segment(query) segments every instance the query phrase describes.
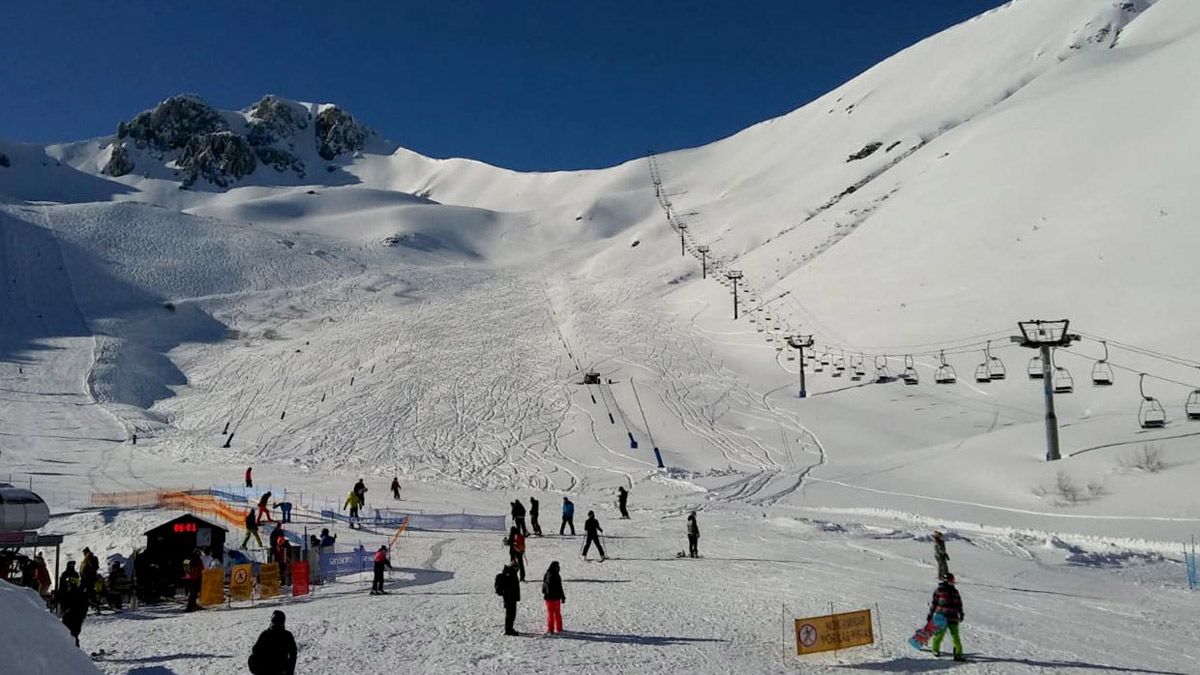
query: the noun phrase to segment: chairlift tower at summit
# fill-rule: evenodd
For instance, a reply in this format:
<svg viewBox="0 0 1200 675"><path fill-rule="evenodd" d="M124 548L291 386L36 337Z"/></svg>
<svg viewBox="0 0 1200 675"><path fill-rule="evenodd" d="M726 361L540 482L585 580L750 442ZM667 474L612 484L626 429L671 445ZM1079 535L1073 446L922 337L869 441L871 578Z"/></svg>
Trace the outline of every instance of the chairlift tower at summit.
<svg viewBox="0 0 1200 675"><path fill-rule="evenodd" d="M1047 450L1046 457L1047 461L1055 461L1060 459L1057 418L1054 405L1054 366L1051 349L1070 347L1072 342L1079 340L1081 336L1068 333L1069 319L1053 321L1033 320L1017 322L1022 335L1011 337L1011 341L1023 347L1039 350L1041 371L1040 378L1043 382L1043 388L1046 410L1045 418Z"/></svg>

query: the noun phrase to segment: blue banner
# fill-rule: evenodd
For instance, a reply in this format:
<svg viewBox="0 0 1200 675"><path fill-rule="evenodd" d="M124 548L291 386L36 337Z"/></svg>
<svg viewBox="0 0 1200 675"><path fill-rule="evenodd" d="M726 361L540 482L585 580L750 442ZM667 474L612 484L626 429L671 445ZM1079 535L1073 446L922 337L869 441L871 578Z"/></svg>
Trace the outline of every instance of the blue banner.
<svg viewBox="0 0 1200 675"><path fill-rule="evenodd" d="M322 578L328 581L334 580L337 576L372 571L375 552L360 550L341 553L331 552L324 552L320 554L320 573Z"/></svg>

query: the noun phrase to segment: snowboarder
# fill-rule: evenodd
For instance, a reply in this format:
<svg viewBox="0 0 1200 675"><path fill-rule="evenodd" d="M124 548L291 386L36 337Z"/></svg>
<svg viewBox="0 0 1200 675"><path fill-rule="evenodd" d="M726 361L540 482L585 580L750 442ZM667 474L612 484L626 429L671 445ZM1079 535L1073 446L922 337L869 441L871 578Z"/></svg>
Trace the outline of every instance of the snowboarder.
<svg viewBox="0 0 1200 675"><path fill-rule="evenodd" d="M539 502L534 496L529 499L531 503L529 512L531 528L535 536L542 537L543 534L538 521L539 513Z"/></svg>
<svg viewBox="0 0 1200 675"><path fill-rule="evenodd" d="M384 594L388 594L384 589L384 568L393 569L389 559L387 546L381 545L375 554L374 559L373 570L374 574L371 591L371 595Z"/></svg>
<svg viewBox="0 0 1200 675"><path fill-rule="evenodd" d="M247 512L245 517L244 524L246 530L246 534L243 540L241 548L246 549L249 539L253 536L259 548L262 548L263 546L259 533L258 521L255 516L255 511L252 509Z"/></svg>
<svg viewBox="0 0 1200 675"><path fill-rule="evenodd" d="M349 511L349 516L350 520L349 527L354 530L359 518L359 509L362 503L357 491L353 490L349 494L344 505Z"/></svg>
<svg viewBox="0 0 1200 675"><path fill-rule="evenodd" d="M394 500L401 500L400 492L401 488L398 477L394 477L391 483L391 491L393 495Z"/></svg>
<svg viewBox="0 0 1200 675"><path fill-rule="evenodd" d="M627 508L628 492L622 485L618 489L618 504L620 513L622 519L629 519L630 517Z"/></svg>
<svg viewBox="0 0 1200 675"><path fill-rule="evenodd" d="M934 531L933 538L935 550L935 556L938 572L938 577L939 581L945 579L949 573L948 566L948 557L942 531Z"/></svg>
<svg viewBox="0 0 1200 675"><path fill-rule="evenodd" d="M520 584L514 563L509 562L496 577L494 583L494 591L503 598L505 613L505 622L504 635L519 635L514 626L517 609L517 604L520 600Z"/></svg>
<svg viewBox="0 0 1200 675"><path fill-rule="evenodd" d="M281 610L275 610L272 614L270 627L261 633L252 650L248 663L250 672L256 675L294 675L297 658L297 647L292 633L285 628L286 615Z"/></svg>
<svg viewBox="0 0 1200 675"><path fill-rule="evenodd" d="M517 527L513 526L510 530L509 535L502 541L508 548L511 562L517 567L520 581L524 582L526 577L525 570L524 558L525 548L525 538L520 533Z"/></svg>
<svg viewBox="0 0 1200 675"><path fill-rule="evenodd" d="M79 636L89 607L87 598L79 584L77 576L72 576L67 583L61 583L57 591L59 606L62 613L62 622L68 629L75 641L76 646L79 647ZM63 573L63 577L67 578L68 572L74 574L73 562L68 562L68 571Z"/></svg>
<svg viewBox="0 0 1200 675"><path fill-rule="evenodd" d="M945 619L946 625L935 633L929 646L935 656L941 657L940 646L948 629L952 637L954 658L957 661L965 661L958 627L964 616L961 597L955 586L955 576L948 572L939 584L933 595L927 621L932 621L935 614L939 614Z"/></svg>
<svg viewBox="0 0 1200 675"><path fill-rule="evenodd" d="M252 467L247 467L245 474L244 480L246 488L253 488L252 471Z"/></svg>
<svg viewBox="0 0 1200 675"><path fill-rule="evenodd" d="M562 623L561 606L565 601L565 595L559 571L560 569L558 561L553 561L549 566L543 578L542 591L547 613L547 634L562 633Z"/></svg>
<svg viewBox="0 0 1200 675"><path fill-rule="evenodd" d="M698 547L699 531L695 513L694 511L689 514L687 521L687 533L689 548L688 558L698 558Z"/></svg>
<svg viewBox="0 0 1200 675"><path fill-rule="evenodd" d="M563 497L562 522L560 526L560 535L564 535L565 528L570 527L571 535L576 536L575 528L573 523L574 505L567 497Z"/></svg>
<svg viewBox="0 0 1200 675"><path fill-rule="evenodd" d="M519 500L514 500L511 505L511 512L515 527L519 530L522 536L528 536L528 532L525 521L526 510Z"/></svg>
<svg viewBox="0 0 1200 675"><path fill-rule="evenodd" d="M606 560L606 555L599 539L599 534L603 532L595 516L593 511L589 511L584 526L586 538L582 554L585 559L592 544L594 543L602 561Z"/></svg>
<svg viewBox="0 0 1200 675"><path fill-rule="evenodd" d="M269 490L260 497L258 504L258 519L260 523L264 521L269 522L275 522L271 515L269 502L272 494Z"/></svg>
<svg viewBox="0 0 1200 675"><path fill-rule="evenodd" d="M365 496L368 490L368 489L365 485L364 479L360 478L355 484L352 491L357 495L360 507L365 507Z"/></svg>

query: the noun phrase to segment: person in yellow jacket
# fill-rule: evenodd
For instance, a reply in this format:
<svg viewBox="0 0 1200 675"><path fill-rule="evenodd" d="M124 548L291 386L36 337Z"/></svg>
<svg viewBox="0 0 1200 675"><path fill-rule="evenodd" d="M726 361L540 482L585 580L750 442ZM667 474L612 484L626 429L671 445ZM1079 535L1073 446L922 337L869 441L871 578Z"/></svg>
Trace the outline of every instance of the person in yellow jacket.
<svg viewBox="0 0 1200 675"><path fill-rule="evenodd" d="M349 510L350 521L349 528L354 529L359 518L359 509L362 504L362 498L357 492L351 491L347 498L344 506Z"/></svg>

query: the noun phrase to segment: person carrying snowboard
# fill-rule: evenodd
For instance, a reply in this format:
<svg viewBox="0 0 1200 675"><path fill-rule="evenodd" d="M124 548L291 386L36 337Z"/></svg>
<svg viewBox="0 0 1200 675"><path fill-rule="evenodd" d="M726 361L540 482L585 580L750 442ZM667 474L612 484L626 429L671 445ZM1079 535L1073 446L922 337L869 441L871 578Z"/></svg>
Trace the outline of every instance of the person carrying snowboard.
<svg viewBox="0 0 1200 675"><path fill-rule="evenodd" d="M374 595L387 593L384 589L384 568L393 569L388 556L388 550L385 545L381 545L375 554L373 564L373 569L374 575L370 594Z"/></svg>
<svg viewBox="0 0 1200 675"><path fill-rule="evenodd" d="M401 500L400 492L401 488L398 477L394 477L390 487L394 500Z"/></svg>
<svg viewBox="0 0 1200 675"><path fill-rule="evenodd" d="M261 633L252 649L248 662L249 671L255 675L294 675L297 658L297 647L292 633L285 628L286 616L283 611L275 610L272 614L269 628Z"/></svg>
<svg viewBox="0 0 1200 675"><path fill-rule="evenodd" d="M525 521L526 510L519 500L514 500L511 505L511 513L515 527L519 530L522 536L528 536L528 532Z"/></svg>
<svg viewBox="0 0 1200 675"><path fill-rule="evenodd" d="M565 595L560 574L560 567L558 561L552 561L543 577L542 591L547 613L547 634L562 633L562 623L561 606L565 601Z"/></svg>
<svg viewBox="0 0 1200 675"><path fill-rule="evenodd" d="M247 512L244 521L244 525L246 530L246 534L243 540L241 547L245 550L252 535L260 549L263 545L258 531L259 529L258 522L255 516L255 511L252 509Z"/></svg>
<svg viewBox="0 0 1200 675"><path fill-rule="evenodd" d="M244 478L245 488L253 488L252 471L252 467L247 467Z"/></svg>
<svg viewBox="0 0 1200 675"><path fill-rule="evenodd" d="M502 541L509 547L510 560L517 568L520 581L524 582L526 577L524 559L525 547L525 538L520 533L517 527L513 526L510 530L509 536Z"/></svg>
<svg viewBox="0 0 1200 675"><path fill-rule="evenodd" d="M264 521L269 522L275 522L271 515L270 499L272 494L269 490L260 497L258 504L258 518L260 523Z"/></svg>
<svg viewBox="0 0 1200 675"><path fill-rule="evenodd" d="M687 534L689 550L688 557L693 558L698 558L698 548L699 530L696 518L696 514L693 510L689 515L687 519Z"/></svg>
<svg viewBox="0 0 1200 675"><path fill-rule="evenodd" d="M573 523L574 505L568 498L564 496L562 510L562 522L560 526L560 535L564 534L566 528L569 526L571 531L571 535L575 537L576 531Z"/></svg>
<svg viewBox="0 0 1200 675"><path fill-rule="evenodd" d="M345 502L344 507L348 509L350 522L349 526L350 530L355 528L359 518L359 509L362 504L357 491L352 490L349 494Z"/></svg>
<svg viewBox="0 0 1200 675"><path fill-rule="evenodd" d="M504 634L512 636L519 635L514 627L517 610L517 604L520 600L520 582L517 576L515 564L510 561L495 578L494 587L496 594L502 597L505 610L505 621Z"/></svg>
<svg viewBox="0 0 1200 675"><path fill-rule="evenodd" d="M942 531L934 531L933 538L935 550L935 556L938 572L938 577L939 581L945 579L949 573L948 566L948 557Z"/></svg>
<svg viewBox="0 0 1200 675"><path fill-rule="evenodd" d="M582 554L585 559L592 544L594 543L599 554L602 562L607 558L599 539L599 534L603 532L595 516L593 511L589 511L588 516L584 526L586 537L585 543Z"/></svg>
<svg viewBox="0 0 1200 675"><path fill-rule="evenodd" d="M622 485L618 489L618 505L622 520L630 518L627 508L628 492Z"/></svg>
<svg viewBox="0 0 1200 675"><path fill-rule="evenodd" d="M954 661L965 661L960 637L959 626L964 617L961 597L955 586L955 576L951 573L947 573L945 577L939 584L933 595L927 621L932 621L935 615L939 615L945 619L946 626L938 629L934 634L929 648L935 656L941 657L940 646L948 629L952 638L953 645Z"/></svg>
<svg viewBox="0 0 1200 675"><path fill-rule="evenodd" d="M538 521L539 513L539 502L534 496L529 499L531 503L529 511L531 528L535 536L542 537L543 534Z"/></svg>

